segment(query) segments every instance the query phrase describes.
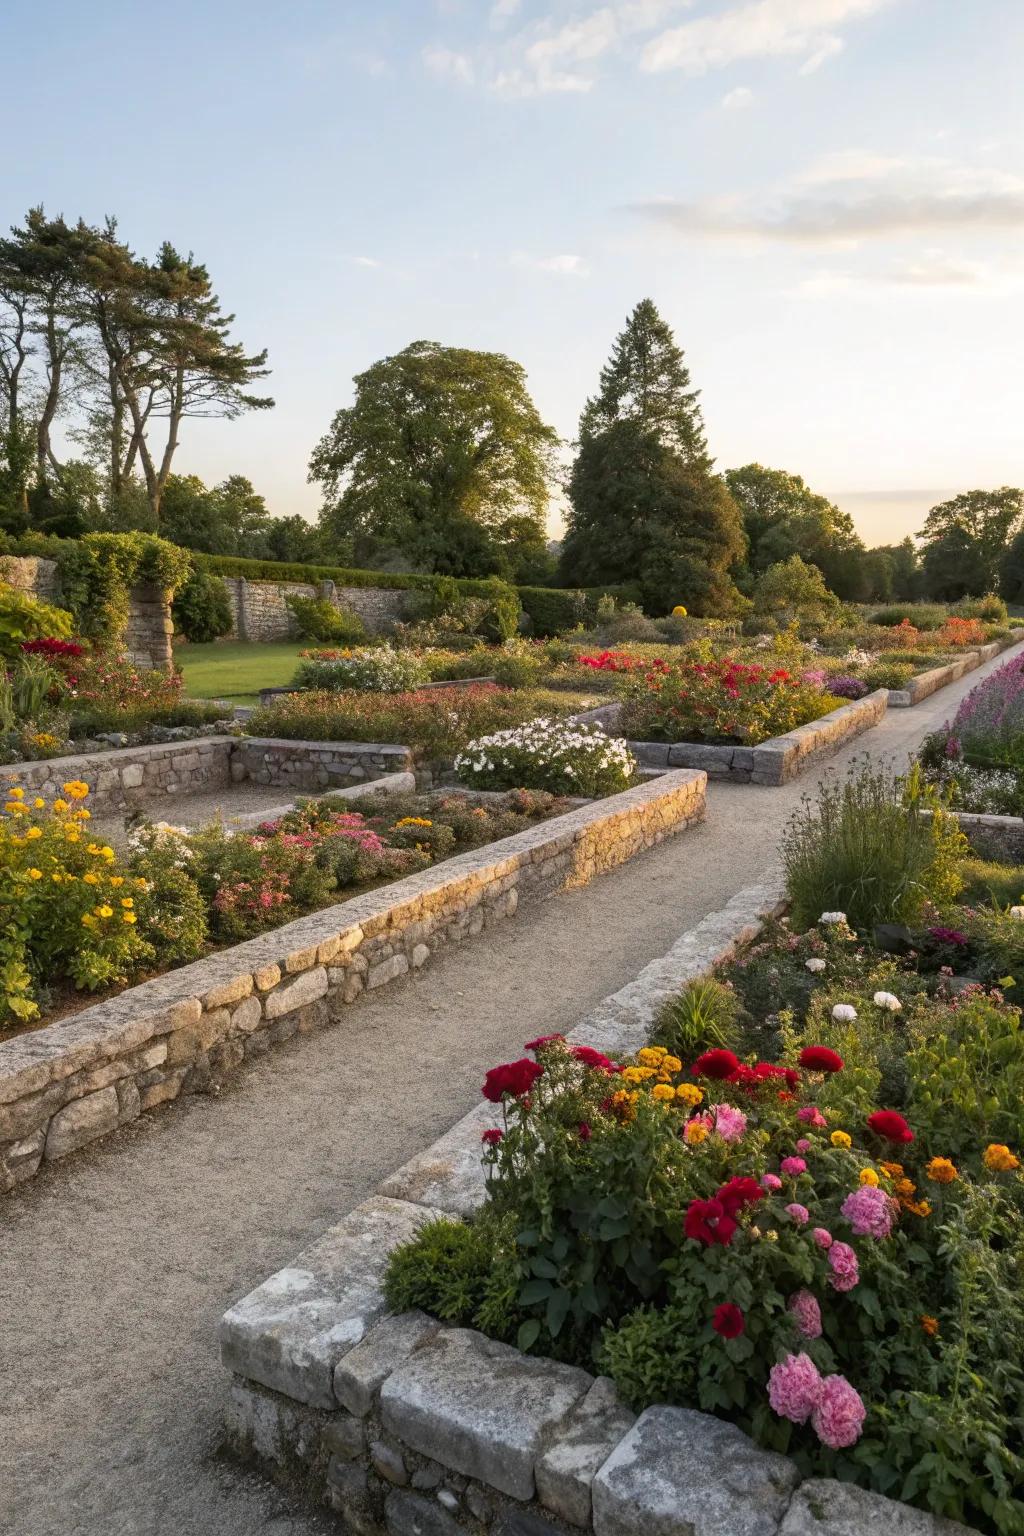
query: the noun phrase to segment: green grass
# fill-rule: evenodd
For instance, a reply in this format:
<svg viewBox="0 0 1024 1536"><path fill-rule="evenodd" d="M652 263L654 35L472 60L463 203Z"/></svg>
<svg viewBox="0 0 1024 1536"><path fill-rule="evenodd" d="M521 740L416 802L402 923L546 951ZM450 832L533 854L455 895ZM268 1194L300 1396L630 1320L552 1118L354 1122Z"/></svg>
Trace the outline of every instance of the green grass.
<svg viewBox="0 0 1024 1536"><path fill-rule="evenodd" d="M310 646L308 640L265 644L236 642L184 645L175 648L175 659L184 674L186 695L199 699L225 699L240 704L256 704L260 688L287 686L292 682L301 650Z"/></svg>

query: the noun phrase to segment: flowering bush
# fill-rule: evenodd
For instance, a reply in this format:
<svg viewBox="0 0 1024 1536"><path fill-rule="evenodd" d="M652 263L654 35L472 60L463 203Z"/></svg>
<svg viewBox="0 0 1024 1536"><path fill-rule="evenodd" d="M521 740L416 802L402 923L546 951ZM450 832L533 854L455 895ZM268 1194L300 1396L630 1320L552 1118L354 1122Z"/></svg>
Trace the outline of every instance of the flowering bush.
<svg viewBox="0 0 1024 1536"><path fill-rule="evenodd" d="M977 648L985 644L987 638L983 624L976 618L962 618L952 615L946 619L939 632L939 638L942 645L955 649Z"/></svg>
<svg viewBox="0 0 1024 1536"><path fill-rule="evenodd" d="M824 715L836 707L840 701L824 691L819 684L805 681L784 667L771 668L727 658L720 661L711 657L628 674L622 684L624 730L631 739L679 741L738 742L752 746Z"/></svg>
<svg viewBox="0 0 1024 1536"><path fill-rule="evenodd" d="M389 693L399 693L414 688L428 679L427 669L413 652L386 646L327 655L310 652L301 662L294 680L296 686L338 692L350 690L366 690Z"/></svg>
<svg viewBox="0 0 1024 1536"><path fill-rule="evenodd" d="M836 675L828 679L828 691L833 697L842 699L857 700L866 696L869 691L868 684L858 677L844 675Z"/></svg>
<svg viewBox="0 0 1024 1536"><path fill-rule="evenodd" d="M483 789L540 788L553 793L596 796L614 793L627 787L637 767L625 740L609 737L599 726L560 722L541 717L523 725L473 740L455 760L455 771L464 784Z"/></svg>
<svg viewBox="0 0 1024 1536"><path fill-rule="evenodd" d="M1015 657L1001 666L968 693L961 703L952 722L927 740L922 751L922 760L933 777L944 778L943 769L964 761L974 767L1002 769L1024 774L1024 661Z"/></svg>

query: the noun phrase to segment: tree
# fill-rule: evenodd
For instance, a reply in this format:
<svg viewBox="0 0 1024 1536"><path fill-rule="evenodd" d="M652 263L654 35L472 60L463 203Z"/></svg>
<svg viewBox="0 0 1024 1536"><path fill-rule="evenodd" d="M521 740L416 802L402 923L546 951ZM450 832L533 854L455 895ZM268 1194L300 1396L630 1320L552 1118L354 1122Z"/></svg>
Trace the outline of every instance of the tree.
<svg viewBox="0 0 1024 1536"><path fill-rule="evenodd" d="M184 547L214 554L262 556L271 519L264 500L245 476L234 475L209 490L199 477L171 475L166 482L161 511L161 531L163 536Z"/></svg>
<svg viewBox="0 0 1024 1536"><path fill-rule="evenodd" d="M1020 529L1024 516L1024 490L1005 486L995 491L975 490L963 493L932 508L928 513L921 535L925 589L930 597L943 600L955 600L966 595L980 595L997 590L1003 557L1009 542Z"/></svg>
<svg viewBox="0 0 1024 1536"><path fill-rule="evenodd" d="M879 546L867 550L863 557L865 584L865 599L871 601L915 601L921 596L921 570L919 557L913 541L908 535L899 545Z"/></svg>
<svg viewBox="0 0 1024 1536"><path fill-rule="evenodd" d="M260 557L286 563L320 563L324 558L320 530L298 514L285 517L270 518L263 535Z"/></svg>
<svg viewBox="0 0 1024 1536"><path fill-rule="evenodd" d="M542 531L557 435L542 421L528 393L523 369L508 357L420 341L379 362L355 379L355 404L338 411L329 430L313 450L309 476L325 490L320 524L328 549L373 564L400 559L415 569L453 575L487 575L501 570L500 548L512 528L526 519Z"/></svg>
<svg viewBox="0 0 1024 1536"><path fill-rule="evenodd" d="M602 374L598 394L587 402L580 421L578 451L569 483L570 510L558 569L564 585L585 586L639 582L646 608L662 612L680 602L696 614L733 613L741 601L728 572L742 559L745 544L739 511L723 481L712 473L699 405L682 353L651 301L645 300L633 310Z"/></svg>
<svg viewBox="0 0 1024 1536"><path fill-rule="evenodd" d="M816 565L806 562L794 554L784 561L771 565L758 577L754 590L754 607L756 612L792 618L820 615L838 607L837 597L827 589L822 573Z"/></svg>
<svg viewBox="0 0 1024 1536"><path fill-rule="evenodd" d="M855 530L852 518L827 498L811 490L801 476L753 463L724 472L727 485L741 510L748 543L747 567L750 581L772 566L796 554L819 567L828 585L841 596L852 600L868 596L862 558L865 549Z"/></svg>

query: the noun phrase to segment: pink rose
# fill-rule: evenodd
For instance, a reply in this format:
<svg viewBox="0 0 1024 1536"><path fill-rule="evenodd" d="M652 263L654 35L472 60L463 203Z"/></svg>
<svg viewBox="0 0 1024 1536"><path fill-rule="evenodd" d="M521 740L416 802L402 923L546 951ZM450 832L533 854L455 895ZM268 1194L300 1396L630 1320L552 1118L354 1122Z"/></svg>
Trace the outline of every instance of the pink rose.
<svg viewBox="0 0 1024 1536"><path fill-rule="evenodd" d="M816 1408L822 1392L822 1380L817 1368L809 1356L802 1352L796 1355L788 1354L785 1360L772 1367L768 1379L768 1394L770 1405L774 1412L796 1424L805 1423Z"/></svg>
<svg viewBox="0 0 1024 1536"><path fill-rule="evenodd" d="M786 1212L794 1222L796 1224L801 1226L806 1224L809 1219L809 1212L806 1207L798 1203L794 1202L785 1207Z"/></svg>
<svg viewBox="0 0 1024 1536"><path fill-rule="evenodd" d="M803 1158L794 1156L790 1156L783 1159L780 1165L782 1173L788 1175L796 1176L805 1172L807 1165Z"/></svg>
<svg viewBox="0 0 1024 1536"><path fill-rule="evenodd" d="M792 1316L801 1335L810 1339L819 1338L822 1333L822 1323L819 1303L812 1293L804 1288L790 1297L787 1308Z"/></svg>
<svg viewBox="0 0 1024 1536"><path fill-rule="evenodd" d="M714 1108L715 1131L725 1142L734 1143L740 1140L747 1128L747 1115L737 1108L726 1103L721 1103Z"/></svg>
<svg viewBox="0 0 1024 1536"><path fill-rule="evenodd" d="M796 1143L796 1148L799 1153L806 1153L810 1151L812 1147L811 1141L806 1138L800 1138Z"/></svg>
<svg viewBox="0 0 1024 1536"><path fill-rule="evenodd" d="M823 1250L827 1250L832 1246L833 1240L832 1235L825 1229L817 1227L812 1230L812 1237L817 1247Z"/></svg>
<svg viewBox="0 0 1024 1536"><path fill-rule="evenodd" d="M860 1438L866 1414L866 1408L859 1394L842 1375L833 1374L823 1380L819 1397L812 1414L812 1426L823 1444L834 1450L850 1447Z"/></svg>
<svg viewBox="0 0 1024 1536"><path fill-rule="evenodd" d="M782 1187L782 1181L777 1175L770 1173L765 1173L760 1180L760 1184L765 1190L773 1192L780 1190Z"/></svg>
<svg viewBox="0 0 1024 1536"><path fill-rule="evenodd" d="M827 1124L826 1120L817 1107L813 1106L804 1106L797 1111L797 1119L815 1128L824 1128Z"/></svg>
<svg viewBox="0 0 1024 1536"><path fill-rule="evenodd" d="M859 1283L859 1266L856 1252L846 1243L834 1241L828 1251L828 1265L832 1271L830 1282L835 1290L845 1292L852 1290Z"/></svg>

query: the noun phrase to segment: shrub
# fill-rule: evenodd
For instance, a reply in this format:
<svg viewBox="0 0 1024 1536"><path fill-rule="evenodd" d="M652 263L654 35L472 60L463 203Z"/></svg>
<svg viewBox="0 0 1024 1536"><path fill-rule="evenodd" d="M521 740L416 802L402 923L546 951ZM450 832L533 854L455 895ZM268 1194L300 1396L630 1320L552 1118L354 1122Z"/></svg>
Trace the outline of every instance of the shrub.
<svg viewBox="0 0 1024 1536"><path fill-rule="evenodd" d="M757 613L798 615L823 614L838 609L838 599L827 589L821 570L816 566L805 562L795 553L786 560L769 566L757 579L754 589L754 608Z"/></svg>
<svg viewBox="0 0 1024 1536"><path fill-rule="evenodd" d="M172 605L172 616L176 629L191 643L209 643L230 633L234 624L231 606L223 579L197 566L191 571L182 587L176 592Z"/></svg>
<svg viewBox="0 0 1024 1536"><path fill-rule="evenodd" d="M572 722L560 722L540 718L511 729L474 739L455 760L455 771L463 783L482 789L535 788L555 793L594 797L615 793L628 787L637 767L624 740L609 737L600 727Z"/></svg>
<svg viewBox="0 0 1024 1536"><path fill-rule="evenodd" d="M979 620L1004 626L1008 619L1007 605L1002 598L992 593L977 598L963 597L956 605L955 613L965 618Z"/></svg>
<svg viewBox="0 0 1024 1536"><path fill-rule="evenodd" d="M427 680L427 670L419 658L409 651L398 651L388 645L376 648L327 657L313 653L302 660L294 678L295 686L336 692L363 690L390 693L404 692Z"/></svg>
<svg viewBox="0 0 1024 1536"><path fill-rule="evenodd" d="M126 533L90 533L77 540L63 541L57 559L63 596L74 616L78 632L103 648L117 645L122 639L128 622L132 586L143 583L156 586L169 596L184 583L193 564L190 552L152 534L134 531Z"/></svg>
<svg viewBox="0 0 1024 1536"><path fill-rule="evenodd" d="M544 672L544 659L542 655L528 652L506 652L494 654L490 671L497 683L502 686L516 688L534 687L538 685Z"/></svg>
<svg viewBox="0 0 1024 1536"><path fill-rule="evenodd" d="M72 621L70 612L41 601L25 591L0 583L0 657L15 657L25 643L47 638L66 640L72 635Z"/></svg>
<svg viewBox="0 0 1024 1536"><path fill-rule="evenodd" d="M587 616L587 605L586 594L581 591L567 591L537 588L519 588L519 595L533 635L540 637L555 636L570 630L584 621Z"/></svg>
<svg viewBox="0 0 1024 1536"><path fill-rule="evenodd" d="M842 675L834 675L827 678L827 689L831 696L838 699L851 700L858 700L866 696L870 690L868 684L863 680L857 677Z"/></svg>
<svg viewBox="0 0 1024 1536"><path fill-rule="evenodd" d="M1024 662L1017 657L1001 666L972 690L961 703L951 725L945 729L945 742L938 745L942 759L953 761L961 758L974 765L1024 770Z"/></svg>
<svg viewBox="0 0 1024 1536"><path fill-rule="evenodd" d="M905 780L868 761L853 767L844 782L828 776L820 785L815 802L806 797L783 833L782 856L795 927L810 927L825 911L844 911L854 929L870 933L878 923L913 923L928 900L940 905L956 896L961 880L955 861L966 851L966 841L934 792L923 788L917 769Z"/></svg>
<svg viewBox="0 0 1024 1536"><path fill-rule="evenodd" d="M287 595L286 603L301 637L328 643L343 644L356 643L366 638L365 628L358 615L337 607L325 598L310 598L294 595Z"/></svg>
<svg viewBox="0 0 1024 1536"><path fill-rule="evenodd" d="M423 653L422 660L433 681L456 681L491 677L496 653L493 649L474 643L472 648L461 653L444 650L429 650Z"/></svg>
<svg viewBox="0 0 1024 1536"><path fill-rule="evenodd" d="M867 669L864 675L864 680L869 690L883 689L901 690L905 688L914 674L914 666L905 662L885 664L876 664Z"/></svg>
<svg viewBox="0 0 1024 1536"><path fill-rule="evenodd" d="M872 624L888 627L893 627L905 622L913 624L918 630L937 630L947 617L947 608L938 604L923 604L909 603L900 605L890 605L878 610L870 618Z"/></svg>
<svg viewBox="0 0 1024 1536"><path fill-rule="evenodd" d="M836 708L839 701L816 685L802 681L784 667L772 669L727 658L717 661L708 652L706 660L654 665L648 673L631 672L623 681L623 730L633 740L734 742L753 746L817 718Z"/></svg>
<svg viewBox="0 0 1024 1536"><path fill-rule="evenodd" d="M665 1004L657 1017L651 1036L651 1044L663 1047L672 1054L687 1059L694 1058L708 1048L735 1048L739 1038L738 1019L739 1003L736 992L710 974L688 980L680 993Z"/></svg>

